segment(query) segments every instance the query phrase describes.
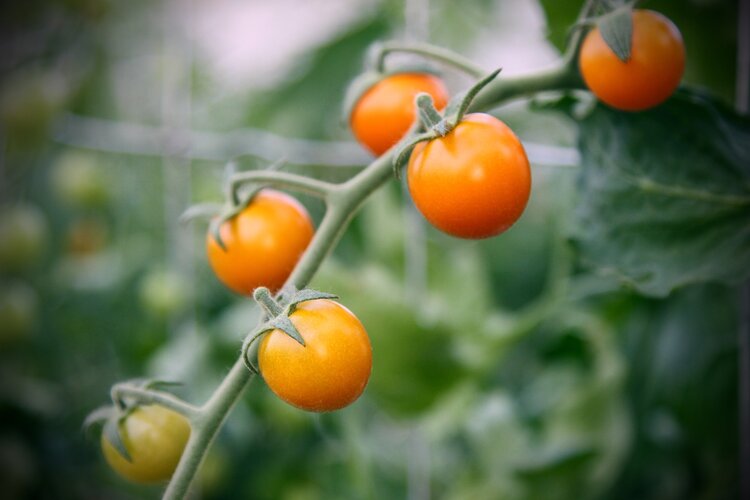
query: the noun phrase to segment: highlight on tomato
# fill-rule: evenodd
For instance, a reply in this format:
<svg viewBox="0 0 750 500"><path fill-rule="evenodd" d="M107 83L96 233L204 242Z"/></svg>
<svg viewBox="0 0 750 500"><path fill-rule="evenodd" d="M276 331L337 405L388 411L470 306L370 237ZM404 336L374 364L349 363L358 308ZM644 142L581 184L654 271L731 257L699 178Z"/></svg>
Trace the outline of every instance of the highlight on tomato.
<svg viewBox="0 0 750 500"><path fill-rule="evenodd" d="M682 37L678 29L668 18L657 12L637 9L632 12L632 41L630 58L624 63L607 44L598 28L594 28L587 34L581 47L579 59L579 68L586 85L597 98L612 107L623 111L639 111L651 108L661 103L671 96L679 85L685 68L685 49Z"/></svg>
<svg viewBox="0 0 750 500"><path fill-rule="evenodd" d="M121 454L102 432L100 441L103 454L110 467L121 476L135 483L153 483L168 480L172 475L178 464L190 434L190 425L186 417L174 411L159 405L147 405L138 407L121 422L119 431L123 444L129 455L130 461Z"/></svg>
<svg viewBox="0 0 750 500"><path fill-rule="evenodd" d="M264 336L259 347L258 355L259 369L268 387L280 398L290 404L304 410L322 412L340 409L354 402L364 391L370 376L372 364L372 349L366 330L354 314L341 304L327 299L319 299L299 303L289 318L305 342L304 346L279 329L273 330Z"/></svg>
<svg viewBox="0 0 750 500"><path fill-rule="evenodd" d="M220 226L220 235L225 248L221 247L209 230L206 239L206 246L209 263L218 279L237 294L250 295L258 286L264 286L275 292L282 287L309 244L314 234L314 225L305 207L291 196L274 190L265 189L257 193L249 204L237 215Z"/></svg>
<svg viewBox="0 0 750 500"><path fill-rule="evenodd" d="M529 199L531 187L531 171L525 151L520 141L510 128L497 118L483 113L467 114L458 125L448 134L417 145L411 154L407 169L408 189L417 208L430 223L439 229L454 236L470 239L479 239L498 235L512 226L521 216Z"/></svg>
<svg viewBox="0 0 750 500"><path fill-rule="evenodd" d="M397 143L408 131L416 119L416 111L414 101L416 95L423 92L429 94L433 99L435 107L440 110L446 106L449 98L448 91L440 78L428 73L397 73L384 78L368 89L359 99L353 108L350 118L350 124L357 141L378 157Z"/></svg>

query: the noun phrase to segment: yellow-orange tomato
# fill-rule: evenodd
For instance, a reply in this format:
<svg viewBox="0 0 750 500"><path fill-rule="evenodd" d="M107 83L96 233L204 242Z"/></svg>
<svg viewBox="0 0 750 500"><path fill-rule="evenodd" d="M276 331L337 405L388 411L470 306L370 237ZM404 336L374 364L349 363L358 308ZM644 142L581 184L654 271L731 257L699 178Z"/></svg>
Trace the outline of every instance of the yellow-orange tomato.
<svg viewBox="0 0 750 500"><path fill-rule="evenodd" d="M280 290L313 237L314 229L312 222L305 208L295 199L283 193L270 190L262 190L256 195L248 206L232 219L222 224L220 232L226 251L220 247L210 232L205 240L209 262L216 276L228 287L238 293L249 295L259 286L264 286L273 291Z"/></svg>
<svg viewBox="0 0 750 500"><path fill-rule="evenodd" d="M679 84L684 71L685 61L685 48L680 32L672 22L661 14L647 10L634 10L633 15L633 26L631 56L627 62L621 61L605 42L597 28L588 33L582 45L579 60L580 70L587 86L597 98L614 108L627 111L638 111L653 107L661 103L671 96Z"/></svg>
<svg viewBox="0 0 750 500"><path fill-rule="evenodd" d="M266 383L275 394L283 400L301 409L318 412L331 411L345 407L357 399L364 390L370 375L372 363L372 353L369 338L363 326L353 313L343 306L330 300L320 299L300 303L289 318L305 341L305 347L280 330L273 330L263 338L258 351L259 368Z"/></svg>
<svg viewBox="0 0 750 500"><path fill-rule="evenodd" d="M429 222L446 233L462 238L479 239L496 235L506 230L521 216L530 195L531 177L529 163L523 147L516 135L503 122L492 116L481 113L467 115L447 136L417 145L411 155L407 170L408 187L415 205Z"/></svg>
<svg viewBox="0 0 750 500"><path fill-rule="evenodd" d="M171 477L180 459L190 434L190 424L183 415L159 405L147 405L136 408L120 425L120 434L131 461L122 456L102 433L101 446L105 459L116 472L128 480L138 483L149 483L167 480Z"/></svg>
<svg viewBox="0 0 750 500"><path fill-rule="evenodd" d="M418 73L403 73L386 77L368 89L356 104L351 115L351 126L356 139L378 157L397 143L408 131L416 119L415 95L423 92L429 94L433 99L435 107L440 110L446 106L448 99L448 92L441 80L433 75Z"/></svg>

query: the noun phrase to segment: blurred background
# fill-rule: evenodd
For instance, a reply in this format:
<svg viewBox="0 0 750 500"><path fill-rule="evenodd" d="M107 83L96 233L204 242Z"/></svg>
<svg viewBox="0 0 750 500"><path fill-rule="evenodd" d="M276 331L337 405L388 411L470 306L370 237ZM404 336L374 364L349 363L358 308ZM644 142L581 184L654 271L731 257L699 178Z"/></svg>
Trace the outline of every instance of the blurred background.
<svg viewBox="0 0 750 500"><path fill-rule="evenodd" d="M370 160L341 122L340 107L347 83L360 71L368 45L382 39L425 40L469 56L489 70L501 66L506 76L542 67L557 59L580 0L279 0L272 2L229 0L34 0L2 3L0 18L0 478L4 498L115 499L159 497L163 486L135 487L116 477L103 462L97 441L80 431L86 413L107 402L111 383L145 375L184 382L176 392L193 403L206 399L236 359L242 339L259 315L252 302L223 288L209 270L204 253L205 223L178 224L178 216L194 202L221 201L226 162L238 155L241 169L259 168L285 156L289 170L337 182L351 176ZM502 236L479 242L458 241L429 228L414 210L403 187L395 180L369 200L311 286L338 294L366 325L374 348L373 376L363 398L333 415L301 412L276 399L260 380L254 381L229 419L201 470L193 498L302 500L350 498L469 499L737 499L737 292L721 285L690 285L662 299L646 298L584 268L566 240L576 200L576 124L565 115L519 102L495 110L523 139L533 165L534 192L522 220ZM683 32L689 56L686 80L731 103L735 91L736 0L656 0L642 3L671 17ZM471 83L466 77L447 70L448 86L457 91ZM320 202L302 197L316 221L323 215Z"/></svg>

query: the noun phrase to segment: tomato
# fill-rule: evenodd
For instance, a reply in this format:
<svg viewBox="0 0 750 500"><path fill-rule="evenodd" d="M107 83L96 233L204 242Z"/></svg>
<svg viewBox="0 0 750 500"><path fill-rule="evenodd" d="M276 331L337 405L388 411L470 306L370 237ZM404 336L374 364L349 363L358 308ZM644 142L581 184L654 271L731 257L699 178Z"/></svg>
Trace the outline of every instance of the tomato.
<svg viewBox="0 0 750 500"><path fill-rule="evenodd" d="M173 271L163 270L156 270L148 273L140 283L139 297L142 305L149 313L158 318L168 318L184 310L190 301L190 291L192 287L182 275Z"/></svg>
<svg viewBox="0 0 750 500"><path fill-rule="evenodd" d="M522 214L529 198L531 185L531 176L529 163L522 144L512 130L501 121L487 114L468 114L448 135L417 145L411 155L407 169L408 186L415 205L429 222L446 233L463 238L479 239L496 235L508 229Z"/></svg>
<svg viewBox="0 0 750 500"><path fill-rule="evenodd" d="M416 119L415 96L423 91L433 97L435 107L440 110L446 106L448 99L448 92L441 80L434 75L419 73L401 73L386 77L368 89L355 105L351 115L350 124L356 139L378 157L398 142L408 131Z"/></svg>
<svg viewBox="0 0 750 500"><path fill-rule="evenodd" d="M149 483L167 480L171 477L179 461L190 434L190 424L183 415L159 405L147 405L136 408L120 425L120 433L124 445L130 455L131 461L122 456L102 432L101 445L105 459L116 472L128 480L139 483Z"/></svg>
<svg viewBox="0 0 750 500"><path fill-rule="evenodd" d="M289 318L306 342L302 345L280 330L273 330L262 339L258 352L259 368L264 379L272 391L283 400L301 409L318 412L330 411L342 408L350 404L360 396L368 382L372 364L372 352L369 338L362 324L350 310L331 300L320 299L300 303Z"/></svg>
<svg viewBox="0 0 750 500"><path fill-rule="evenodd" d="M286 194L267 189L259 192L245 209L229 221L222 224L220 232L226 250L222 249L209 231L206 240L207 253L211 267L218 278L228 287L237 293L249 295L259 286L264 286L273 292L278 291L284 284L313 237L314 229L312 222L305 208L296 200Z"/></svg>
<svg viewBox="0 0 750 500"><path fill-rule="evenodd" d="M24 283L14 283L12 284L4 284L0 290L0 347L13 344L29 336L33 330L38 314L38 300L36 291Z"/></svg>
<svg viewBox="0 0 750 500"><path fill-rule="evenodd" d="M105 221L98 217L89 215L77 218L71 223L66 232L66 244L67 250L70 254L81 257L95 254L102 251L106 247L109 237L109 229Z"/></svg>
<svg viewBox="0 0 750 500"><path fill-rule="evenodd" d="M107 183L107 179L102 170L97 158L93 153L71 150L61 155L54 166L51 179L53 189L60 200L67 205L77 208L87 209L94 208L100 208L106 205L111 198L111 193Z"/></svg>
<svg viewBox="0 0 750 500"><path fill-rule="evenodd" d="M48 232L48 225L42 212L33 205L17 205L0 210L0 270L17 272L28 268L38 261L44 249Z"/></svg>
<svg viewBox="0 0 750 500"><path fill-rule="evenodd" d="M672 22L661 14L648 10L634 10L631 57L627 62L622 62L607 45L597 28L588 33L582 45L579 60L580 70L587 86L597 98L614 108L627 111L637 111L654 107L667 99L679 85L685 66L685 48L680 32Z"/></svg>

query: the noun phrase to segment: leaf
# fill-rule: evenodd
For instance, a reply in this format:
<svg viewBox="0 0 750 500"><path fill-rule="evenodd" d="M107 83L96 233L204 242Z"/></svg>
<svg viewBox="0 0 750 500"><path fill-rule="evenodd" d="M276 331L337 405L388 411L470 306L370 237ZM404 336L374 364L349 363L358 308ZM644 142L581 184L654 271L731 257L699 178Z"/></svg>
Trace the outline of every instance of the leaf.
<svg viewBox="0 0 750 500"><path fill-rule="evenodd" d="M269 325L277 329L281 330L303 346L307 345L299 332L288 317L284 315L280 315L273 320Z"/></svg>
<svg viewBox="0 0 750 500"><path fill-rule="evenodd" d="M643 294L665 296L673 289L691 283L716 281L735 283L750 275L750 180L750 122L708 98L695 93L681 92L664 105L645 113L623 113L599 106L581 123L580 144L583 168L580 180L580 198L573 235L585 262L632 285Z"/></svg>
<svg viewBox="0 0 750 500"><path fill-rule="evenodd" d="M629 6L623 6L601 17L597 24L603 39L622 62L627 63L631 56L633 24L632 17L632 8Z"/></svg>
<svg viewBox="0 0 750 500"><path fill-rule="evenodd" d="M120 424L123 417L112 416L112 418L108 419L103 428L104 436L113 446L127 461L132 463L132 458L131 458L120 433Z"/></svg>

